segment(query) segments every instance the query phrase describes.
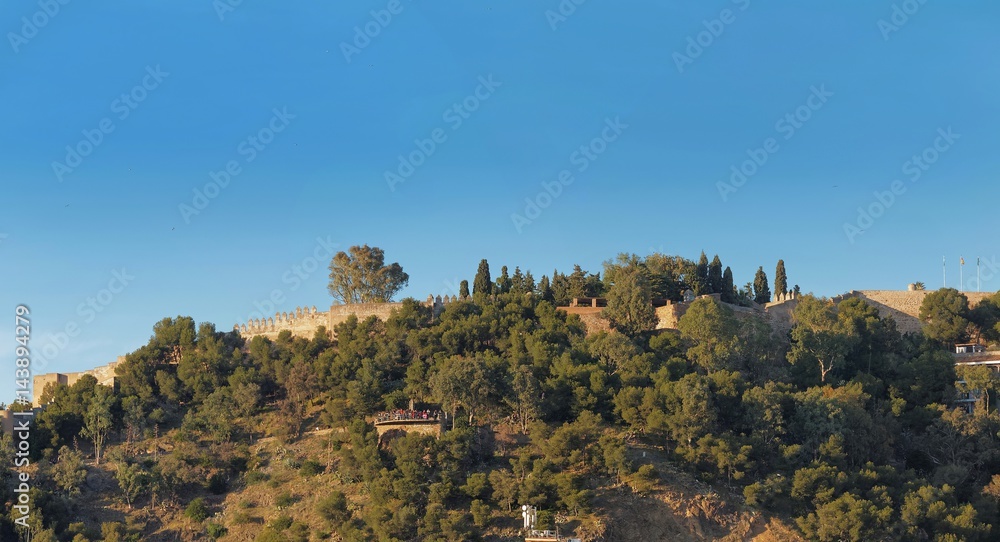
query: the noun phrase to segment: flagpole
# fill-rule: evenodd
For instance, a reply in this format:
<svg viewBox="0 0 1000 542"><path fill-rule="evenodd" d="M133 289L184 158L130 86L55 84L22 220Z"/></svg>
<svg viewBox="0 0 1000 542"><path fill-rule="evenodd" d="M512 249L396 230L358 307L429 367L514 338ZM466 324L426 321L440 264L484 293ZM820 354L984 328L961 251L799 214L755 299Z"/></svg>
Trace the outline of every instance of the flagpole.
<svg viewBox="0 0 1000 542"><path fill-rule="evenodd" d="M977 256L977 292L981 292L981 263L980 265L981 258Z"/></svg>
<svg viewBox="0 0 1000 542"><path fill-rule="evenodd" d="M960 257L960 292L964 292L964 257Z"/></svg>
<svg viewBox="0 0 1000 542"><path fill-rule="evenodd" d="M947 283L946 262L946 257L943 256L943 275L944 277L943 288L947 288Z"/></svg>

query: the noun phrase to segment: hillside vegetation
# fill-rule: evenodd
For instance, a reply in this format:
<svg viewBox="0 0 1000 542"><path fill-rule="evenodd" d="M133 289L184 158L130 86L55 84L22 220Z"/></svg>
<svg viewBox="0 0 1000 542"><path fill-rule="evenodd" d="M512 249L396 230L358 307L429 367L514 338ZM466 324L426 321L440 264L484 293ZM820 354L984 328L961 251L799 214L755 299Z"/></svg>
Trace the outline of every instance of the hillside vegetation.
<svg viewBox="0 0 1000 542"><path fill-rule="evenodd" d="M117 393L86 377L72 386L49 388L32 434L34 540L466 540L518 540L521 504L538 506L540 528L556 528L586 540L993 540L1000 515L1000 418L985 392L971 414L952 407L957 381L953 357L940 340L956 330L934 306L934 337L899 334L894 323L857 298L834 303L802 295L789 333L779 336L763 317L705 297L693 302L675 330L656 330L648 308L657 288L683 289L699 275L657 273L646 261L624 257L606 266L604 278L581 271L575 287L565 274L539 284L502 275L439 312L408 298L387 321L350 319L336 328L334 341L323 328L310 340L290 336L244 338L187 317L166 318L155 324L150 341L119 364ZM413 434L380 441L372 421L380 411L410 408L411 403L449 414L442 437ZM607 317L616 331L587 334L579 318L555 309L553 287L608 296ZM970 373L959 386L992 391L996 379L988 372ZM742 298L714 261L704 287L723 275L733 302ZM10 517L0 527L2 540L16 537ZM0 441L6 465L11 465L11 438ZM12 503L11 483L4 483L3 501ZM986 305L1000 306L1000 294Z"/></svg>

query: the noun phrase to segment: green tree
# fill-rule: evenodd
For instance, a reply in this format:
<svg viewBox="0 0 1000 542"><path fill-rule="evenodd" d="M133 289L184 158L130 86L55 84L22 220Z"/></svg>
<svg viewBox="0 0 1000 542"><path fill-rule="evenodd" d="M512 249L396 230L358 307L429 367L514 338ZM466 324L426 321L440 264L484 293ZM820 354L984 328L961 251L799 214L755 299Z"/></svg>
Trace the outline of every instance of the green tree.
<svg viewBox="0 0 1000 542"><path fill-rule="evenodd" d="M712 293L709 278L709 262L704 251L702 251L695 269L694 276L685 277L685 279L694 291L696 295L700 295Z"/></svg>
<svg viewBox="0 0 1000 542"><path fill-rule="evenodd" d="M721 300L726 303L735 304L737 301L733 274L731 268L727 266L723 274L723 279L721 295Z"/></svg>
<svg viewBox="0 0 1000 542"><path fill-rule="evenodd" d="M550 285L550 281L547 275L543 275L538 284L537 289L537 294L540 300L546 301L551 303L555 300L553 291Z"/></svg>
<svg viewBox="0 0 1000 542"><path fill-rule="evenodd" d="M1000 292L991 297L982 301L973 309L969 313L969 319L973 323L976 333L972 338L973 342L978 342L984 340L992 342L996 342L1000 341Z"/></svg>
<svg viewBox="0 0 1000 542"><path fill-rule="evenodd" d="M58 460L53 466L51 475L57 486L61 489L68 495L74 495L79 493L82 485L86 479L87 473L82 454L64 445L59 451Z"/></svg>
<svg viewBox="0 0 1000 542"><path fill-rule="evenodd" d="M519 366L513 373L513 379L511 389L512 393L508 394L504 400L511 409L514 420L520 427L522 433L526 433L529 425L542 414L542 393L540 385L529 366Z"/></svg>
<svg viewBox="0 0 1000 542"><path fill-rule="evenodd" d="M493 284L490 273L489 265L486 259L482 259L479 264L473 285L473 294L480 300L491 295L493 291Z"/></svg>
<svg viewBox="0 0 1000 542"><path fill-rule="evenodd" d="M774 284L774 292L780 295L785 295L789 291L786 271L783 259L779 259L776 270Z"/></svg>
<svg viewBox="0 0 1000 542"><path fill-rule="evenodd" d="M715 255L708 267L708 274L707 278L711 293L720 294L725 294L724 274L721 261L718 255Z"/></svg>
<svg viewBox="0 0 1000 542"><path fill-rule="evenodd" d="M101 385L94 387L94 394L84 416L84 426L81 432L85 437L90 438L94 445L95 451L95 464L99 465L104 443L112 427L112 407L115 401L111 388Z"/></svg>
<svg viewBox="0 0 1000 542"><path fill-rule="evenodd" d="M136 498L148 488L150 481L149 473L139 465L125 461L119 461L116 468L115 476L122 494L122 498L126 501L127 506L131 510Z"/></svg>
<svg viewBox="0 0 1000 542"><path fill-rule="evenodd" d="M454 418L459 408L463 408L468 415L468 423L472 425L475 414L482 412L487 406L491 404L494 387L490 380L489 371L486 361L480 357L466 358L454 356L441 363L438 369L431 377L431 388L435 395L445 408L451 410L453 417L453 428L455 422Z"/></svg>
<svg viewBox="0 0 1000 542"><path fill-rule="evenodd" d="M615 282L607 296L607 306L601 314L609 321L611 327L631 337L636 336L641 333L655 329L658 321L654 307L652 306L650 286L644 268L637 266L631 266L618 271Z"/></svg>
<svg viewBox="0 0 1000 542"><path fill-rule="evenodd" d="M924 324L924 332L926 336L935 341L945 344L951 344L959 342L967 338L967 332L970 322L970 315L968 299L964 294L952 288L944 288L925 295L919 311L919 318Z"/></svg>
<svg viewBox="0 0 1000 542"><path fill-rule="evenodd" d="M497 294L505 294L511 291L513 283L509 275L507 266L501 266L501 275L497 278L494 289Z"/></svg>
<svg viewBox="0 0 1000 542"><path fill-rule="evenodd" d="M460 283L459 294L460 299L467 299L470 295L469 284L468 280L462 280Z"/></svg>
<svg viewBox="0 0 1000 542"><path fill-rule="evenodd" d="M739 325L732 310L710 298L701 298L696 300L679 320L678 325L681 335L690 345L687 355L690 360L707 371L735 369L738 351L737 329Z"/></svg>
<svg viewBox="0 0 1000 542"><path fill-rule="evenodd" d="M816 364L819 369L820 382L825 383L829 373L841 364L853 346L853 337L850 331L838 317L836 308L831 301L825 299L821 300L810 295L801 298L793 314L794 326L791 333L792 347L788 354L789 361L794 365Z"/></svg>
<svg viewBox="0 0 1000 542"><path fill-rule="evenodd" d="M398 263L385 264L384 252L381 248L365 246L351 246L348 252L339 252L331 259L328 289L334 300L345 303L377 303L390 301L394 295L408 283L409 277Z"/></svg>
<svg viewBox="0 0 1000 542"><path fill-rule="evenodd" d="M754 301L758 304L764 304L771 301L771 293L767 276L762 267L759 267L754 279L753 286L753 291Z"/></svg>

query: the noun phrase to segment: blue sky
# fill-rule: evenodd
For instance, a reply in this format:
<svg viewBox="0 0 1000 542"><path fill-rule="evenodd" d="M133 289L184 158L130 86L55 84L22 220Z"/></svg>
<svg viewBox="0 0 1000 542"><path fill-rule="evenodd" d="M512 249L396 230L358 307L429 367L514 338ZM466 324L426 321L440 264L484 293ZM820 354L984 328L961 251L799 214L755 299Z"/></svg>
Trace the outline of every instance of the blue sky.
<svg viewBox="0 0 1000 542"><path fill-rule="evenodd" d="M472 279L479 259L532 270L536 277L579 263L592 271L619 252L720 255L742 284L784 257L792 284L826 296L852 289L896 289L916 280L941 285L941 256L949 257L949 283L957 287L958 257L966 256L966 284L974 288L975 256L985 259L983 290L1000 290L1000 249L996 244L997 154L1000 83L1000 6L993 2L854 1L800 4L751 1L675 2L538 1L279 3L169 2L54 3L6 2L0 5L0 112L0 178L5 189L0 224L0 307L11 315L0 319L1 367L13 375L13 311L21 302L32 308L32 346L55 354L39 372L80 370L100 365L145 343L156 320L185 314L225 329L245 319L277 289L280 311L331 302L325 288L329 245L376 244L412 276L404 295L448 294L459 279ZM228 166L239 172L221 187L212 180ZM68 324L79 330L64 346L56 343ZM733 167L754 173L731 185ZM859 206L879 216L859 219ZM542 205L526 213L526 199ZM66 146L86 155L77 162Z"/></svg>

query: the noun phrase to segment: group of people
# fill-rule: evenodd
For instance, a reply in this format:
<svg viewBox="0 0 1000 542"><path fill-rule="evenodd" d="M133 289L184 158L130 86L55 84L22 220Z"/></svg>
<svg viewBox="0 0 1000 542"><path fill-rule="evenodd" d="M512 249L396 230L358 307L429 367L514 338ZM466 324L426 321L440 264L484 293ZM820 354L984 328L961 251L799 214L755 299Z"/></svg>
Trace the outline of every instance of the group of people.
<svg viewBox="0 0 1000 542"><path fill-rule="evenodd" d="M437 410L422 410L400 409L396 409L388 412L379 413L376 418L378 422L409 420L440 420L443 415L441 411Z"/></svg>

